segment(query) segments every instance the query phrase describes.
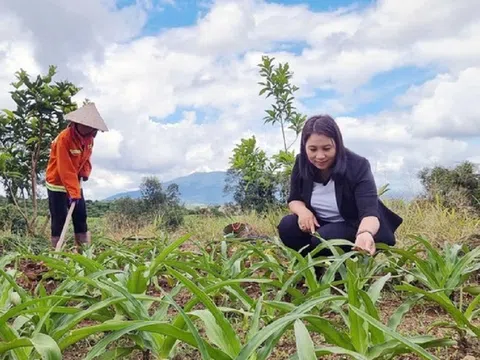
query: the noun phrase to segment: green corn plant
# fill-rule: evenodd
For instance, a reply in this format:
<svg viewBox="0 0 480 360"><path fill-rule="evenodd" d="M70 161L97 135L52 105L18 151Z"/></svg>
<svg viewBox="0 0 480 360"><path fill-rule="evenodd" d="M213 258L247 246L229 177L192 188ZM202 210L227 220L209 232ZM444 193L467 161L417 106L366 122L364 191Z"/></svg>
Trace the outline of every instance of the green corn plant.
<svg viewBox="0 0 480 360"><path fill-rule="evenodd" d="M346 264L347 275L346 292L340 290L343 295L332 300L329 307L335 312L340 314L347 331L342 330L329 320L322 318L303 318L309 323L307 329L312 332L316 332L323 335L326 341L333 346L316 347L313 355L309 344L309 356L319 356L331 354L338 354L347 355L355 359L391 359L400 354L413 353L425 359L437 359L432 355L426 352L424 348L450 346L456 342L446 339L438 339L426 336L407 338L396 332L396 328L401 322L403 316L419 298L414 299L400 306L391 316L386 326L380 321L379 314L375 305L379 298L383 287L390 277L389 273L376 280L366 292L364 288L365 282L357 275L365 271L360 269L364 263L356 259L347 259ZM296 311L294 304L284 303L267 304L274 307L281 309L285 312L281 319ZM306 338L301 325L297 323L296 333L303 333L303 337ZM293 358L300 359L301 354L297 353ZM316 313L309 313L313 316L317 316Z"/></svg>
<svg viewBox="0 0 480 360"><path fill-rule="evenodd" d="M464 312L463 309L459 309L455 303L444 293L440 291L436 291L432 290L428 291L409 284L396 286L397 290L403 291L418 295L436 303L444 309L454 321L455 324L446 323L442 321L440 322L435 322L431 327L449 327L455 329L463 338L467 335L480 337L480 327L473 324L473 320L480 315L480 295L477 295Z"/></svg>
<svg viewBox="0 0 480 360"><path fill-rule="evenodd" d="M467 247L456 244L445 244L443 251L438 250L422 237L418 236L412 236L412 239L416 241L416 246L422 246L422 249L415 249L415 247L406 250L395 248L383 248L387 253L402 257L410 262L415 266L409 270L404 266L401 270L409 274L412 278L420 283L429 290L442 291L448 296L461 287L468 280L471 275L480 269L480 247L470 251ZM421 251L426 251L425 257L420 257L415 254Z"/></svg>

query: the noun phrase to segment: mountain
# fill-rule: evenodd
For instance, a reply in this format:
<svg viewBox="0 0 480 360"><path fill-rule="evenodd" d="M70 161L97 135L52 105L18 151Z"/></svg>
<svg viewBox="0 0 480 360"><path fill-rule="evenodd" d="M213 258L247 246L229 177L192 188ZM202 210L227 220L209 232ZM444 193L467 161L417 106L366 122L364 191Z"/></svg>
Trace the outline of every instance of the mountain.
<svg viewBox="0 0 480 360"><path fill-rule="evenodd" d="M231 194L224 195L223 190L225 183L226 172L220 171L213 172L197 172L162 183L163 188L166 189L170 184L175 183L178 185L180 194L181 201L185 203L185 205L220 205L233 200ZM130 191L116 194L105 199L107 201L128 197L135 198L140 198L141 194L140 190Z"/></svg>

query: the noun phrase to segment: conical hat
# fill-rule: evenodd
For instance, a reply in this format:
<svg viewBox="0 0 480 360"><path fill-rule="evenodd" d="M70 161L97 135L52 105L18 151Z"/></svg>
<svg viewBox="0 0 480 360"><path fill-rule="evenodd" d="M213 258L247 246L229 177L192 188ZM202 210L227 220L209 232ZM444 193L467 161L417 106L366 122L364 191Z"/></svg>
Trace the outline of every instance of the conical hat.
<svg viewBox="0 0 480 360"><path fill-rule="evenodd" d="M99 113L94 103L88 103L80 108L65 115L65 119L75 123L82 124L97 129L101 131L108 131L107 126Z"/></svg>

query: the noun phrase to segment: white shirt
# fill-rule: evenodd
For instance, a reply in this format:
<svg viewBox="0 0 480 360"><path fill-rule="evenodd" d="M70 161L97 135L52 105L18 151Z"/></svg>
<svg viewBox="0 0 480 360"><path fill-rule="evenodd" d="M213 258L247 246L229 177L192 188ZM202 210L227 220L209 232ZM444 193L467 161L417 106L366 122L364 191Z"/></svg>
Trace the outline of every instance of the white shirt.
<svg viewBox="0 0 480 360"><path fill-rule="evenodd" d="M336 195L335 190L335 183L331 178L325 186L321 183L314 182L313 186L313 190L311 200L311 205L316 213L317 217L326 222L343 222L344 220L340 214L337 203Z"/></svg>

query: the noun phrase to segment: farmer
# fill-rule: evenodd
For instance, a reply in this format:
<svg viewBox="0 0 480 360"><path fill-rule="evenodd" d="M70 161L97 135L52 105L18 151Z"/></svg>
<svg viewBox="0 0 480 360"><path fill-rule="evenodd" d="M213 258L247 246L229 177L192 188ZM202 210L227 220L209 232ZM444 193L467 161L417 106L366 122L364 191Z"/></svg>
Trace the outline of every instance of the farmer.
<svg viewBox="0 0 480 360"><path fill-rule="evenodd" d="M82 107L65 115L65 119L69 121L69 125L56 138L52 143L46 174L46 181L51 219L51 243L54 248L60 237L70 205L75 204L72 216L76 245L79 249L81 245L90 243L90 234L87 227L87 211L80 180L87 181L90 175L92 168L90 160L95 137L98 131L109 131L93 103L88 103Z"/></svg>
<svg viewBox="0 0 480 360"><path fill-rule="evenodd" d="M320 244L320 240L313 235L316 231L324 240L341 239L352 241L353 250L363 250L371 255L375 254L376 248L375 243L380 242L393 246L396 242L394 232L404 220L385 206L378 198L376 185L368 160L346 148L343 142L342 135L335 121L328 115L310 117L304 125L301 137L300 153L297 157L292 172L288 205L292 214L286 215L278 225L279 237L286 246L298 251L305 247L302 251L304 255ZM327 250L319 254L328 254Z"/></svg>

